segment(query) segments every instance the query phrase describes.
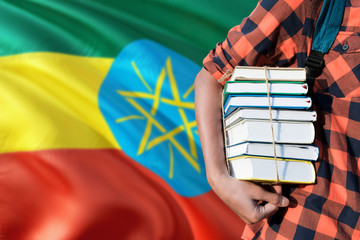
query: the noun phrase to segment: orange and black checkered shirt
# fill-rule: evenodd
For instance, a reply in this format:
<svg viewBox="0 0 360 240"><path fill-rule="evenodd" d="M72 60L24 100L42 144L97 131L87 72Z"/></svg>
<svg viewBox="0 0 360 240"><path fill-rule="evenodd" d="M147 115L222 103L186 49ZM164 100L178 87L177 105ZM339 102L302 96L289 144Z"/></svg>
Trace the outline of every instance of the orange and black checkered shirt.
<svg viewBox="0 0 360 240"><path fill-rule="evenodd" d="M313 97L315 108L318 113L318 119L315 124L316 130L315 144L320 148L319 158L315 165L317 173L317 181L315 185L297 186L283 185L283 194L291 200L291 207L282 209L269 219L245 228L243 239L360 239L360 193L359 188L360 164L359 160L360 152L360 0L345 0L346 4L341 28L329 52L324 56L325 66L322 74L315 81L313 89ZM303 67L311 48L312 35L317 17L319 13L322 1L316 0L261 0L254 11L237 26L231 29L223 42L218 44L206 57L203 62L204 66L215 78L219 79L227 70L239 65L260 66Z"/></svg>

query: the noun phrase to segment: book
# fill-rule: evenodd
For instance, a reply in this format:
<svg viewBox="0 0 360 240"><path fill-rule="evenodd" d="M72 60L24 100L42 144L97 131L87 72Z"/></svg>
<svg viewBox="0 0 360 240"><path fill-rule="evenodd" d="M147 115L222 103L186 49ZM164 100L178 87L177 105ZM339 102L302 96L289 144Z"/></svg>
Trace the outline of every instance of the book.
<svg viewBox="0 0 360 240"><path fill-rule="evenodd" d="M297 81L304 82L306 79L306 72L305 68L295 68L273 67L266 67L266 71L264 67L254 67L236 66L229 81L242 80L266 80L266 74L267 72L267 77L269 81Z"/></svg>
<svg viewBox="0 0 360 240"><path fill-rule="evenodd" d="M295 95L304 95L308 93L308 84L303 82L269 82L267 87L266 81L226 81L224 88L225 95L232 94L267 94L267 89L269 86L269 93L271 94L284 95L282 94Z"/></svg>
<svg viewBox="0 0 360 240"><path fill-rule="evenodd" d="M278 159L275 162L273 158L267 158L244 156L245 157L240 157L229 159L228 163L231 176L240 180L249 180L257 182L266 182L273 183L277 181L276 172L279 176L280 183L289 183L306 184L310 184L315 182L315 169L311 161L302 161L286 159ZM276 164L278 170L276 170Z"/></svg>
<svg viewBox="0 0 360 240"><path fill-rule="evenodd" d="M243 119L237 123L232 126L225 129L226 140L227 139L226 143L228 146L244 142L273 142L270 120ZM274 132L274 139L275 143L307 144L313 143L315 136L315 131L314 126L312 122L283 121L273 121L272 124Z"/></svg>
<svg viewBox="0 0 360 240"><path fill-rule="evenodd" d="M223 107L224 111L224 116L226 117L232 112L239 107L244 108L250 108L254 107L259 108L269 108L269 100L267 95L228 95L225 102ZM282 109L286 108L291 109L308 109L312 106L312 101L310 97L306 96L293 96L275 95L271 95L270 98L270 102L271 108L276 109Z"/></svg>
<svg viewBox="0 0 360 240"><path fill-rule="evenodd" d="M319 150L313 143L315 136L315 129L313 123L317 117L316 112L311 110L312 100L307 94L309 89L306 83L306 69L300 68L246 67L236 66L229 81L225 83L223 94L223 115L226 158L231 175L238 179L258 182L277 183L277 172L281 183L311 184L315 182L315 169L312 162L318 160Z"/></svg>
<svg viewBox="0 0 360 240"><path fill-rule="evenodd" d="M277 158L294 159L304 160L311 161L317 161L319 154L319 150L317 146L313 145L285 144L275 144L276 154ZM227 158L232 158L246 155L249 156L274 157L274 149L272 143L248 142L241 143L229 146L226 148L226 152Z"/></svg>
<svg viewBox="0 0 360 240"><path fill-rule="evenodd" d="M230 114L225 118L225 126L227 127L238 122L245 118L248 119L270 119L270 114L269 109L265 108L237 108ZM271 111L273 121L274 120L299 121L308 121L312 122L316 121L317 117L316 111L306 110L293 110L283 109L279 110L273 109Z"/></svg>

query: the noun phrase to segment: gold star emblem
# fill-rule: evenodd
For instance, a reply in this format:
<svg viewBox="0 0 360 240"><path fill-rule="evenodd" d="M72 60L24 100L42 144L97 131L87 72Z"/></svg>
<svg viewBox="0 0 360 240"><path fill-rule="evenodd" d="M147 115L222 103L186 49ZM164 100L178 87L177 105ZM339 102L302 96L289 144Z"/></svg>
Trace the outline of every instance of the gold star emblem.
<svg viewBox="0 0 360 240"><path fill-rule="evenodd" d="M176 79L173 73L170 56L166 61L165 65L160 72L156 82L155 89L152 89L145 79L143 77L135 62L132 62L132 66L139 79L146 88L148 92L138 92L117 90L118 94L125 98L135 110L137 110L138 114L116 119L116 123L120 123L126 121L138 119L146 121L146 126L139 145L138 148L137 155L140 155L154 148L161 143L167 142L170 154L169 159L170 164L169 171L169 178L173 178L174 170L174 148L178 151L195 170L200 174L200 167L198 162L198 158L194 136L194 132L196 135L196 120L189 122L184 109L194 109L194 103L185 100L193 90L194 86L193 84L181 97L177 84ZM157 119L158 109L160 104L166 104L177 109L178 115L182 120L182 124L171 129L166 129ZM167 75L168 77L171 89L172 97L171 99L162 97L160 93ZM189 146L190 151L189 152L174 138L179 134L185 132L187 136L187 143ZM151 110L148 113L141 104L136 100L141 99L148 99L152 100ZM161 134L151 140L150 138L153 128L155 128L161 132Z"/></svg>

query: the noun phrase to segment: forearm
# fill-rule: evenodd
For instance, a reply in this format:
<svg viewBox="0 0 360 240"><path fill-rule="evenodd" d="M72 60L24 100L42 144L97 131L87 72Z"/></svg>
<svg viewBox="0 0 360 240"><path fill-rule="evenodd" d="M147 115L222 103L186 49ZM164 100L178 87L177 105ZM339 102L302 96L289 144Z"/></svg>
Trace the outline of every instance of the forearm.
<svg viewBox="0 0 360 240"><path fill-rule="evenodd" d="M222 175L228 174L225 161L223 135L222 120L222 114L221 110L222 106L222 94L223 86L212 76L204 69L202 69L197 76L195 82L195 111L198 130L202 146L205 162L208 180L210 185L214 187L217 178Z"/></svg>
<svg viewBox="0 0 360 240"><path fill-rule="evenodd" d="M270 216L277 211L279 207L283 207L288 206L289 200L276 193L268 192L260 186L249 181L240 181L229 176L227 169L225 159L222 122L222 113L221 109L222 103L222 93L223 87L206 70L202 69L197 76L195 82L195 111L197 124L200 138L204 155L207 178L210 185L216 194L247 223L255 223L266 217ZM258 201L267 202L265 205L258 204ZM274 189L279 193L282 191Z"/></svg>

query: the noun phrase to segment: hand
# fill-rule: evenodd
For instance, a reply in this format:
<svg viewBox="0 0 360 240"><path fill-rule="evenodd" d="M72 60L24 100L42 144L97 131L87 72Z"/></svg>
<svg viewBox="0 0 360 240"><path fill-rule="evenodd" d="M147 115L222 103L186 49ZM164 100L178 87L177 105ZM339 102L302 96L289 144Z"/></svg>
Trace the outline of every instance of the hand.
<svg viewBox="0 0 360 240"><path fill-rule="evenodd" d="M238 180L227 175L222 175L215 180L209 181L215 193L247 224L253 224L271 216L281 207L287 207L289 204L289 200L285 197L281 195L281 185L277 185L273 186L274 192L267 191L261 186L249 181Z"/></svg>

